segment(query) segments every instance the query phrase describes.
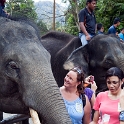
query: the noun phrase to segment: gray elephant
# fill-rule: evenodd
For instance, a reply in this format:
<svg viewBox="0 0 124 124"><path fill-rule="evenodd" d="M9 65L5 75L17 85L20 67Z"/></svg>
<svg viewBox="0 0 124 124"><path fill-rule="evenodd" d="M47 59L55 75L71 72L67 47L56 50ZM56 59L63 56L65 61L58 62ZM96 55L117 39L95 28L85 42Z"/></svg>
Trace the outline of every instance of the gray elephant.
<svg viewBox="0 0 124 124"><path fill-rule="evenodd" d="M105 73L107 69L113 66L115 66L120 67L123 71L124 69L123 68L124 54L123 56L124 50L123 51L124 44L120 43L120 41L116 36L112 35L97 35L93 38L92 39L89 44L84 47L82 47L80 43L81 43L79 38L75 36L70 36L70 34L68 34L60 32L51 32L46 35L50 37L48 38L44 37L42 42L42 38L41 37L41 41L46 49L50 52L52 59L51 58L52 64L52 70L55 78L58 84L58 86L62 86L63 84L63 80L67 72L67 71L75 66L82 66L85 72L86 76L90 74L94 75L95 76L95 80L97 84L98 88L98 91L106 90L105 79ZM47 39L47 43L43 42L46 40L44 39ZM69 37L69 39L66 38ZM68 61L67 59L68 57ZM63 66L64 63L64 67Z"/></svg>
<svg viewBox="0 0 124 124"><path fill-rule="evenodd" d="M38 112L40 119L43 119L45 124L71 124L71 121L66 110L62 97L59 91L59 89L55 80L52 73L50 61L50 55L47 50L43 47L41 43L37 32L35 29L35 27L30 24L27 24L26 21L12 21L12 20L0 17L0 32L1 30L0 37L0 111L7 112L5 113L10 113L29 114L29 108L32 108Z"/></svg>
<svg viewBox="0 0 124 124"><path fill-rule="evenodd" d="M64 64L64 68L67 69L69 69L77 65L79 65L83 67L88 65L89 69L89 71L88 73L93 75L95 76L95 80L98 87L98 91L108 90L107 89L105 79L105 74L107 70L111 67L116 66L120 68L124 71L124 44L120 42L120 41L117 37L113 36L105 35L102 34L100 35L101 34L97 35L93 38L91 39L90 43L85 46L75 50L68 58ZM85 64L84 62L85 59ZM82 60L84 61L81 61Z"/></svg>
<svg viewBox="0 0 124 124"><path fill-rule="evenodd" d="M64 63L71 53L76 49L81 46L81 43L80 38L77 37L69 34L67 33L62 32L52 31L41 37L41 42L44 47L48 50L51 55L51 64L53 73L59 87L63 85L63 80L67 72L68 71L64 69L63 66ZM87 67L86 69L88 69Z"/></svg>

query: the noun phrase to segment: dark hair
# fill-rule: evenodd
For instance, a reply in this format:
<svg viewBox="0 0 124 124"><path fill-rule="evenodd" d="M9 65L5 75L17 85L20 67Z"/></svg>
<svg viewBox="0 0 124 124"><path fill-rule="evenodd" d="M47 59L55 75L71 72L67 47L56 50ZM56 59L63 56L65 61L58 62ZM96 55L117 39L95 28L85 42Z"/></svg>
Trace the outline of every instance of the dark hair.
<svg viewBox="0 0 124 124"><path fill-rule="evenodd" d="M124 28L121 28L121 31L124 30Z"/></svg>
<svg viewBox="0 0 124 124"><path fill-rule="evenodd" d="M97 3L97 0L88 0L86 1L86 5L89 3L93 2L91 1L96 1Z"/></svg>
<svg viewBox="0 0 124 124"><path fill-rule="evenodd" d="M116 24L121 21L120 18L115 18L113 22L113 24Z"/></svg>
<svg viewBox="0 0 124 124"><path fill-rule="evenodd" d="M82 82L77 86L77 90L79 94L84 93L84 89L83 85L84 79L84 72L82 68L77 66L77 67L72 68L70 71L78 72L77 73L77 81L78 81Z"/></svg>
<svg viewBox="0 0 124 124"><path fill-rule="evenodd" d="M116 67L112 67L109 69L108 70L106 73L106 79L109 77L113 76L117 76L118 78L122 80L124 78L124 74L122 70L120 68Z"/></svg>
<svg viewBox="0 0 124 124"><path fill-rule="evenodd" d="M97 26L97 30L99 30L104 26L100 23L98 23Z"/></svg>

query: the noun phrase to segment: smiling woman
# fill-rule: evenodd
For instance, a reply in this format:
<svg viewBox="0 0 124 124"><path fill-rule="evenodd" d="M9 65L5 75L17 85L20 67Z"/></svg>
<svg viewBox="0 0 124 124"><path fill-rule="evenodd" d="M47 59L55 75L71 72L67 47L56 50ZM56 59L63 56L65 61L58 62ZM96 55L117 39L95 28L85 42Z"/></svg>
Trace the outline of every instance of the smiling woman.
<svg viewBox="0 0 124 124"><path fill-rule="evenodd" d="M85 107L84 105L85 103L81 100L83 99L81 94L85 91L83 91L84 74L83 70L79 67L74 67L74 68L70 70L67 74L64 79L64 84L61 88L60 86L60 91L64 100L65 105L69 115L70 115L71 121L72 119L73 124L89 124L91 115L91 110L90 103L87 97L88 96L84 96L86 97L86 103ZM84 106L84 109L83 107Z"/></svg>

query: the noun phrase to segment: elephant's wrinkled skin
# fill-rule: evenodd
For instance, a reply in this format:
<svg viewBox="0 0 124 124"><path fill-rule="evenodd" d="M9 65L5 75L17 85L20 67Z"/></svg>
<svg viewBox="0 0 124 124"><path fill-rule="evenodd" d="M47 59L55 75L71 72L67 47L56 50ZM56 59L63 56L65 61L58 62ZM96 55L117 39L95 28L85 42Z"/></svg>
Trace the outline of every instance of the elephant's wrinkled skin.
<svg viewBox="0 0 124 124"><path fill-rule="evenodd" d="M98 87L98 91L105 90L106 90L105 75L106 71L111 67L116 66L120 68L124 71L124 44L120 43L120 42L117 38L113 36L103 35L96 35L95 37L91 39L90 43L83 47L81 47L73 52L65 63L64 66L66 69L69 69L71 64L71 67L73 64L73 67L78 64L79 65L84 66L84 64L81 60L85 59L84 55L85 56L87 56L88 63L87 63L89 67L90 72L88 73L95 76L95 80Z"/></svg>
<svg viewBox="0 0 124 124"><path fill-rule="evenodd" d="M32 108L38 112L40 118L43 118L45 124L71 124L71 121L68 115L62 98L60 94L59 89L56 83L51 70L50 59L50 55L46 49L41 44L36 31L31 25L27 24L24 22L18 21L14 21L4 18L0 17L0 32L1 30L0 37L0 111L6 112L9 113L13 113L28 114L29 112L29 107Z"/></svg>

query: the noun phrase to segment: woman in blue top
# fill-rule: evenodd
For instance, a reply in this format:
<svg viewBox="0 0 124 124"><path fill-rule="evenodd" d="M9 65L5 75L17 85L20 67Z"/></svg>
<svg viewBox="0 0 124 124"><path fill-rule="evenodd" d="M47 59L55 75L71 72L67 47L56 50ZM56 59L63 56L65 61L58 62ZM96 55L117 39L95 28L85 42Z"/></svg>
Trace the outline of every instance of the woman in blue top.
<svg viewBox="0 0 124 124"><path fill-rule="evenodd" d="M76 67L72 69L67 73L67 74L64 79L64 84L61 88L60 86L60 91L64 100L65 105L69 115L71 119L73 124L89 124L91 119L91 108L90 103L86 95L85 94L86 100L86 104L84 108L83 109L83 104L81 94L81 93L85 92L83 90L84 74L81 68L77 67Z"/></svg>

